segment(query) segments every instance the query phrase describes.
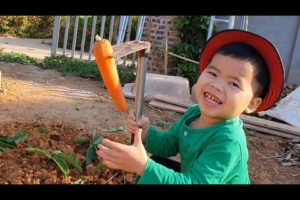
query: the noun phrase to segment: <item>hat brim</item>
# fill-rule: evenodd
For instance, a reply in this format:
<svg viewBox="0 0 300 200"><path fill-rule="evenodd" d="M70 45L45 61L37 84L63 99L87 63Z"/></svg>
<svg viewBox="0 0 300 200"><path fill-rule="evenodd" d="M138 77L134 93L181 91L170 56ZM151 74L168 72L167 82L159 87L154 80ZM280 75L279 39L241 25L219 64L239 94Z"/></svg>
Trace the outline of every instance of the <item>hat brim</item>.
<svg viewBox="0 0 300 200"><path fill-rule="evenodd" d="M203 71L207 66L211 60L217 50L224 45L235 42L242 42L247 44L251 46L257 50L261 54L265 61L268 67L270 80L269 88L259 107L257 108L256 112L266 110L273 106L279 98L284 84L284 69L282 61L278 52L271 42L264 38L256 34L247 31L232 29L227 30L216 33L212 38L210 38L207 42L202 52L200 60L200 71Z"/></svg>

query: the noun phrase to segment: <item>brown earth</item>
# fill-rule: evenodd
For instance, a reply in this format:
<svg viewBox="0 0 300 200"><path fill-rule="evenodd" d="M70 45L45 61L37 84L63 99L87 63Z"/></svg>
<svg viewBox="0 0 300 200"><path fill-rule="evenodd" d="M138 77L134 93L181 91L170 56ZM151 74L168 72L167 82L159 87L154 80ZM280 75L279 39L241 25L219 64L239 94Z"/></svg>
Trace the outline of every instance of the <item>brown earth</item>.
<svg viewBox="0 0 300 200"><path fill-rule="evenodd" d="M38 67L34 66L0 62L0 69L2 73L2 89L0 93L0 135L12 135L19 130L26 130L31 131L26 142L18 143L17 148L0 153L0 184L72 184L80 180L87 184L134 184L135 175L118 170L104 169L95 172L96 165L100 162L96 159L92 164L85 166L82 175L74 168L70 166L70 176L66 177L58 168L53 161L45 157L25 150L28 146L41 148L50 151L59 150L76 155L80 161L84 162L88 144L82 145L75 143L80 136L90 137L93 130L99 135L124 143L129 144L130 136L126 131L106 132L105 129L116 128L123 125L126 114L118 111L104 89L100 85L99 81L70 76L64 76L55 70L43 70ZM291 184L300 183L300 166L282 166L273 155L279 154L287 144L288 140L281 138L262 134L247 130L250 158L249 167L252 184ZM180 117L179 113L158 110L145 105L145 114L149 117L151 122L160 120L170 124ZM134 108L134 101L128 99L129 108Z"/></svg>

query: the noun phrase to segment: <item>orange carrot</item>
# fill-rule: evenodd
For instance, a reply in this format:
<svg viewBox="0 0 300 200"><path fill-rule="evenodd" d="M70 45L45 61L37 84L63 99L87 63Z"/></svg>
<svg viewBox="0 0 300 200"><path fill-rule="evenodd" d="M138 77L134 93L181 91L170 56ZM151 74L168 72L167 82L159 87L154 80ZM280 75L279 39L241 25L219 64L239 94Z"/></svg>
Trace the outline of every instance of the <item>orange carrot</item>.
<svg viewBox="0 0 300 200"><path fill-rule="evenodd" d="M113 51L111 44L107 39L102 39L98 36L96 36L96 40L94 44L93 49L96 60L97 65L101 75L104 83L116 106L120 112L126 112L127 110L127 105L125 97L124 97L122 89L117 70L115 62L115 58L109 56L112 55Z"/></svg>

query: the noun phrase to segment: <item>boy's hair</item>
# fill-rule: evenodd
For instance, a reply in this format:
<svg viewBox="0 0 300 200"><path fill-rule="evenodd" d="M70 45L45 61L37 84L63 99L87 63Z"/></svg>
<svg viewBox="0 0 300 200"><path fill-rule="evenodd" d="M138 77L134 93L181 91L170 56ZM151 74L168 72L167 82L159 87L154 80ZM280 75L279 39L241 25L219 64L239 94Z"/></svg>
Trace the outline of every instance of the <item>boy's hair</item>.
<svg viewBox="0 0 300 200"><path fill-rule="evenodd" d="M236 59L248 61L254 66L254 75L256 80L259 85L259 86L255 92L255 96L263 98L265 97L269 87L270 81L268 67L265 61L261 55L256 49L249 45L241 42L235 42L224 45L216 51L216 54L220 54L225 56L229 56Z"/></svg>

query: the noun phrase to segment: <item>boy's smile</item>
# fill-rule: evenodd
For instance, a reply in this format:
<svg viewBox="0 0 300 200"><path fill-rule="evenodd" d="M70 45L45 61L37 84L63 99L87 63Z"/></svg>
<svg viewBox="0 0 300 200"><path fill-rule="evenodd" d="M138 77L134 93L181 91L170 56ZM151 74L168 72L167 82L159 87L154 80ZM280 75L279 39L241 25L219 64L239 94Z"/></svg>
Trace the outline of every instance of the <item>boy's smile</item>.
<svg viewBox="0 0 300 200"><path fill-rule="evenodd" d="M207 91L208 92L204 92L204 95L205 99L204 97L205 103L206 103L211 106L216 106L220 104L222 104L221 100L216 96L211 93Z"/></svg>
<svg viewBox="0 0 300 200"><path fill-rule="evenodd" d="M196 84L195 91L195 95L197 102L200 106L202 115L201 116L202 120L205 119L205 124L210 125L238 116L250 107L251 109L253 108L252 101L254 98L254 92L257 86L254 76L254 66L248 61L234 58L230 56L225 56L217 53L204 71L203 71Z"/></svg>

